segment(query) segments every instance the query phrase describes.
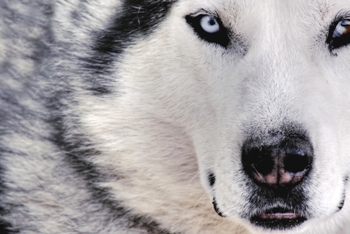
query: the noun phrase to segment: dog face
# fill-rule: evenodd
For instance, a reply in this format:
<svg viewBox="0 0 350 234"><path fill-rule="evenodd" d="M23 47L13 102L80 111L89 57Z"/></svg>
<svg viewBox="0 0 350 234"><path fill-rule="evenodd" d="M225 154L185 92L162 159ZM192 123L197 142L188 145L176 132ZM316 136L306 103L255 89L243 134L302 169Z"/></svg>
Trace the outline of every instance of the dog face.
<svg viewBox="0 0 350 234"><path fill-rule="evenodd" d="M349 173L350 127L349 112L350 68L348 64L350 53L350 5L344 1L331 2L317 0L311 1L178 1L173 7L169 16L159 27L157 32L149 38L146 45L136 45L133 50L155 59L151 68L147 67L148 62L140 56L140 67L152 77L152 89L149 93L161 108L157 108L157 115L185 128L192 139L198 160L202 183L212 199L217 213L229 219L244 219L248 226L263 230L301 230L317 219L328 219L341 214L346 196L346 183Z"/></svg>
<svg viewBox="0 0 350 234"><path fill-rule="evenodd" d="M126 109L146 122L150 119L161 120L162 125L173 126L189 138L196 154L201 182L209 195L218 214L228 219L239 220L255 230L273 232L333 230L334 226L344 226L348 217L347 186L350 158L348 154L350 147L350 95L349 64L350 54L350 5L344 0L330 2L323 0L304 1L300 0L280 1L269 0L263 1L237 0L223 1L182 0L174 2L168 14L160 23L156 20L162 11L150 19L159 23L157 28L141 40L135 39L117 62L120 94L117 103L123 124L129 124L130 115L124 113ZM116 124L104 120L109 127L101 128L101 121L92 126L103 130L90 135L108 135L109 142L118 142L112 136L122 128L111 131ZM168 143L164 140L162 145L156 145L150 150L142 152L142 159L146 165L144 154L150 154L155 147L164 147L157 154L166 152ZM157 130L173 135L176 130L162 128ZM122 194L126 189L119 189L118 194ZM131 130L139 131L135 124ZM179 154L176 162L183 160ZM136 139L133 131L130 139ZM125 131L129 131L130 126L126 125ZM152 129L160 125L153 123ZM145 148L147 144L138 144Z"/></svg>

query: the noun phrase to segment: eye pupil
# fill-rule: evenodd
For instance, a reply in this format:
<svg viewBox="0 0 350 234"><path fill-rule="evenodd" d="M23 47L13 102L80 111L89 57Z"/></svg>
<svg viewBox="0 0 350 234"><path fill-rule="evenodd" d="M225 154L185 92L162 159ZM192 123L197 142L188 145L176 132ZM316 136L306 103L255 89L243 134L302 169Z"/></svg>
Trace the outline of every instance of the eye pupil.
<svg viewBox="0 0 350 234"><path fill-rule="evenodd" d="M207 16L203 16L200 21L200 24L203 30L208 33L216 33L220 31L220 26L216 19L213 17L206 15Z"/></svg>

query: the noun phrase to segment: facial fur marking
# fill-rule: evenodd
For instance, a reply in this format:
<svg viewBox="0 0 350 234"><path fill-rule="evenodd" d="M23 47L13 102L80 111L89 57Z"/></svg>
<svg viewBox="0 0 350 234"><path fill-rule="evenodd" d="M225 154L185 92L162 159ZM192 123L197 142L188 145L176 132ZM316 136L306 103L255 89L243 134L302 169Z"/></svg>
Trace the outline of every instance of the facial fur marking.
<svg viewBox="0 0 350 234"><path fill-rule="evenodd" d="M346 191L344 190L343 194L343 198L338 207L338 211L342 210L343 207L345 203L346 195ZM346 176L346 178L344 180L344 185L346 186L348 182L348 176Z"/></svg>
<svg viewBox="0 0 350 234"><path fill-rule="evenodd" d="M209 183L211 187L213 187L215 183L216 179L214 174L213 173L209 173L208 178Z"/></svg>
<svg viewBox="0 0 350 234"><path fill-rule="evenodd" d="M89 58L86 59L87 63L86 66L93 72L97 74L103 74L108 72L112 64L123 51L127 47L137 38L147 36L154 31L159 24L166 16L175 0L162 1L158 0L153 1L149 0L144 1L136 0L126 0L121 10L119 10L116 18L110 22L110 26L101 31L96 38L95 44L93 47L93 55Z"/></svg>
<svg viewBox="0 0 350 234"><path fill-rule="evenodd" d="M219 216L220 216L224 218L227 217L219 210L216 200L214 196L213 201L212 203L215 211Z"/></svg>
<svg viewBox="0 0 350 234"><path fill-rule="evenodd" d="M118 56L130 45L133 44L133 41L138 38L147 36L154 31L161 21L165 19L170 8L175 1L173 0L162 1L158 0L154 1L126 0L123 4L122 9L118 9L118 13L116 14L116 18L112 19L108 27L100 31L95 37L95 42L93 46L91 56L85 58L81 58L85 64L84 66L91 71L93 78L90 78L91 87L89 90L95 95L104 95L112 93L110 82L106 76L110 75L112 67L114 61L118 60Z"/></svg>
<svg viewBox="0 0 350 234"><path fill-rule="evenodd" d="M0 233L85 233L122 234L217 233L221 234L244 233L313 233L322 234L346 232L350 217L348 199L349 189L346 177L349 173L350 129L350 90L349 42L350 28L347 0L284 1L214 0L58 0L0 1ZM52 13L44 13L43 3L53 4Z"/></svg>
<svg viewBox="0 0 350 234"><path fill-rule="evenodd" d="M64 127L65 117L64 119L63 115L54 117L57 119L48 119L49 122L54 123L55 131L51 139L51 141L64 151L66 156L65 160L68 162L79 176L83 178L91 195L91 204L101 204L103 209L108 210L110 220L115 220L116 222L120 219L125 219L128 221L130 228L139 228L147 230L151 233L160 234L171 234L160 228L158 224L149 218L130 214L117 200L113 199L108 189L100 187L97 183L105 181L105 176L96 167L96 166L86 160L88 156L101 154L95 149L87 139L79 135L75 135L67 137L69 135ZM50 100L52 104L47 107L53 112L60 112L63 110L56 106L59 102L58 100ZM69 93L65 93L62 95L70 95Z"/></svg>

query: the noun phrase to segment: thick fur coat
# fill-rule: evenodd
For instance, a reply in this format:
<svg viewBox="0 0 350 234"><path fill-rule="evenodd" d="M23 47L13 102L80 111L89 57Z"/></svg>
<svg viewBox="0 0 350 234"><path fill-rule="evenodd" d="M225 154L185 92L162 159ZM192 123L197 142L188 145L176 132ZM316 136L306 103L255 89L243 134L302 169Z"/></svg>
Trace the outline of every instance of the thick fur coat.
<svg viewBox="0 0 350 234"><path fill-rule="evenodd" d="M346 0L290 0L284 1L216 0L2 0L0 7L0 233L101 233L112 234L167 233L218 233L222 234L275 233L292 234L350 233L350 186L347 179L350 174L350 65L350 3Z"/></svg>

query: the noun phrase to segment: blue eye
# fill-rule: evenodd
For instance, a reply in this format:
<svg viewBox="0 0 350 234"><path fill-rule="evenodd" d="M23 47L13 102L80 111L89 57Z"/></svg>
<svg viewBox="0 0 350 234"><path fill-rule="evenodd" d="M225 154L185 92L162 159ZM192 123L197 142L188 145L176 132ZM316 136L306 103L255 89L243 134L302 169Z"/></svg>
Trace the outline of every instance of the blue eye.
<svg viewBox="0 0 350 234"><path fill-rule="evenodd" d="M210 33L216 33L220 31L220 26L216 19L214 17L208 16L203 16L200 20L200 25L205 32Z"/></svg>
<svg viewBox="0 0 350 234"><path fill-rule="evenodd" d="M326 42L329 46L330 51L340 48L349 44L350 44L350 19L346 18L348 19L342 19L335 22L331 25L328 37Z"/></svg>
<svg viewBox="0 0 350 234"><path fill-rule="evenodd" d="M224 27L220 19L216 17L210 15L204 14L200 14L202 15L195 15L197 16L189 15L185 17L185 18L188 24L192 27L194 31L201 39L210 43L217 44L225 48L229 45L230 39L228 34L228 30Z"/></svg>
<svg viewBox="0 0 350 234"><path fill-rule="evenodd" d="M337 38L347 34L350 33L350 20L343 20L339 22L336 26L333 33L333 38Z"/></svg>

